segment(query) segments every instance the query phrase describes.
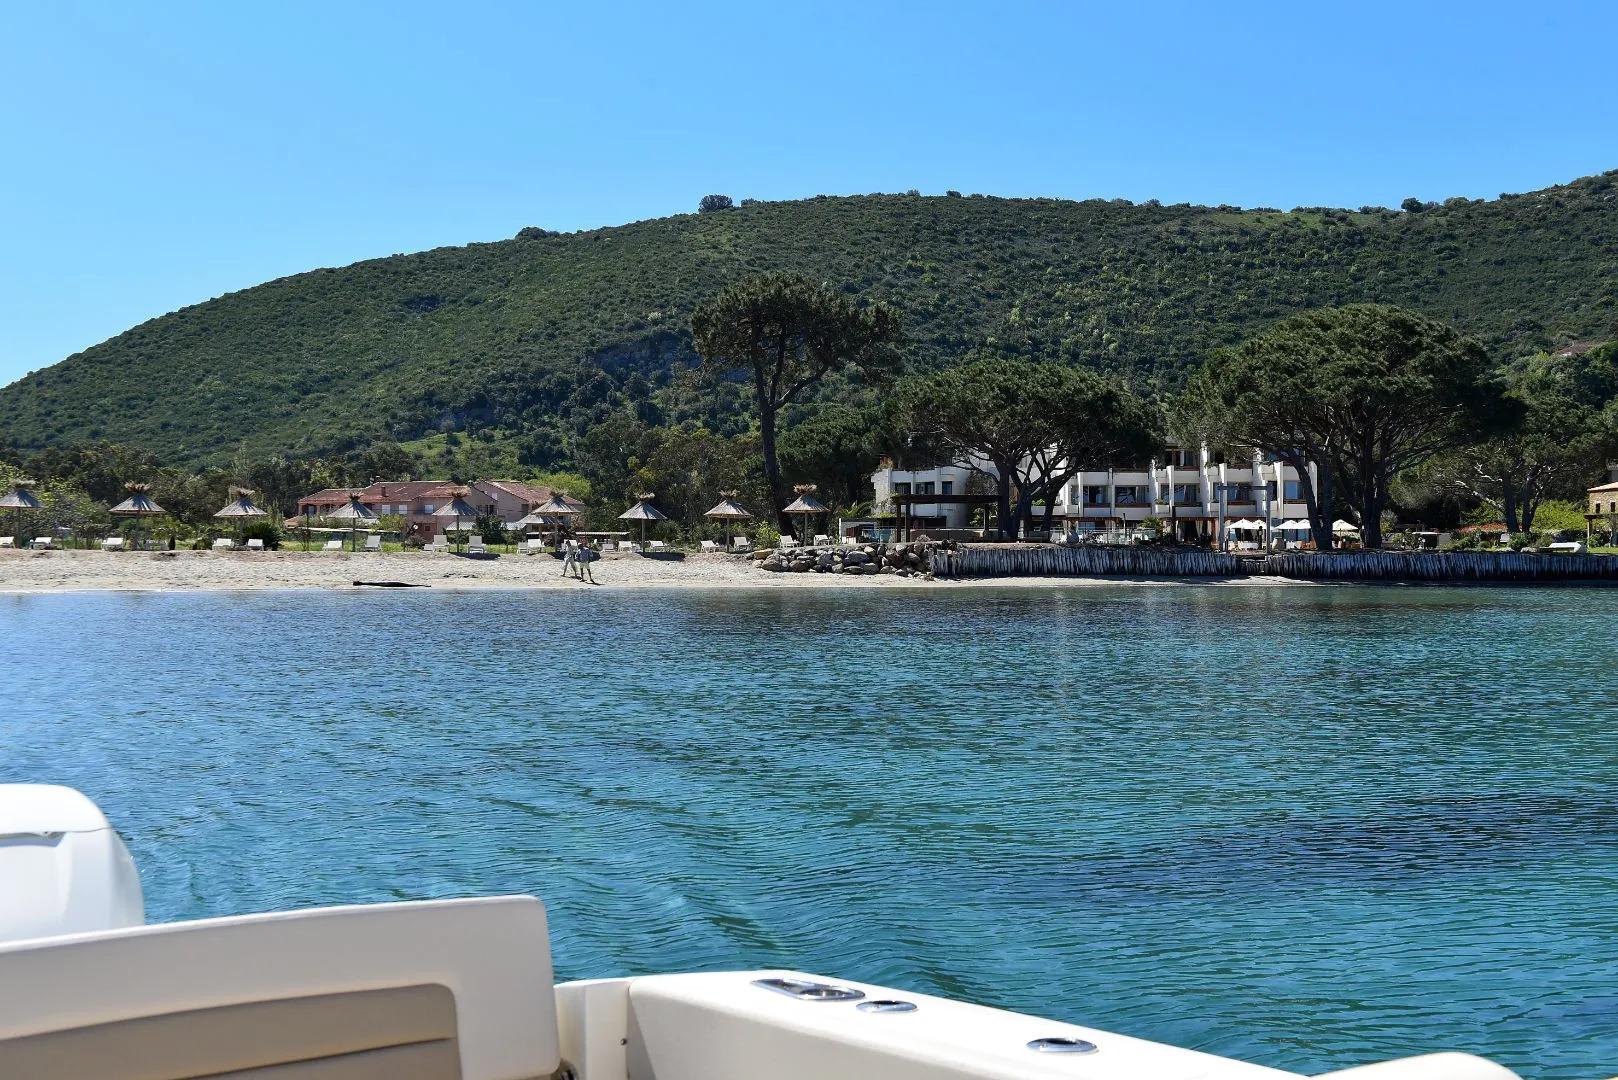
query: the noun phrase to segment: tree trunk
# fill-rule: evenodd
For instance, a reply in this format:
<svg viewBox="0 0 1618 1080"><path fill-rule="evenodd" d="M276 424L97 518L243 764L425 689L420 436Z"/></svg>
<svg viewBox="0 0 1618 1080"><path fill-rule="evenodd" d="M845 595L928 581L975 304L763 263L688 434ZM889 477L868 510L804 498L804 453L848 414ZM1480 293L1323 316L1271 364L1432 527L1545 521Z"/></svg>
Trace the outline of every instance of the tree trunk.
<svg viewBox="0 0 1618 1080"><path fill-rule="evenodd" d="M783 512L784 502L781 491L780 474L776 448L775 413L761 397L759 401L761 445L766 486L772 501L772 511L776 519L778 530L784 534L790 533L792 527L789 517Z"/></svg>
<svg viewBox="0 0 1618 1080"><path fill-rule="evenodd" d="M1321 484L1318 494L1308 471L1308 462L1299 457L1295 460L1284 459L1284 463L1292 467L1298 476L1299 489L1302 495L1310 525L1311 538L1314 542L1317 550L1326 551L1332 549L1333 539L1330 516L1331 490L1330 472L1321 464ZM1285 502L1284 485L1280 492L1281 502Z"/></svg>
<svg viewBox="0 0 1618 1080"><path fill-rule="evenodd" d="M1031 510L1034 494L1031 489L1019 488L1015 519L1019 524L1031 519ZM1022 535L1020 530L1010 538L1017 539Z"/></svg>
<svg viewBox="0 0 1618 1080"><path fill-rule="evenodd" d="M1380 482L1373 481L1365 491L1360 512L1362 541L1364 548L1370 550L1380 549L1383 545L1381 518L1387 499Z"/></svg>
<svg viewBox="0 0 1618 1080"><path fill-rule="evenodd" d="M1514 484L1509 476L1503 478L1501 507L1504 521L1508 534L1514 534L1518 532L1518 511L1517 492Z"/></svg>
<svg viewBox="0 0 1618 1080"><path fill-rule="evenodd" d="M997 521L1001 539L1015 539L1017 519L1013 515L1011 494L1013 467L1007 463L996 461L995 465L997 473Z"/></svg>

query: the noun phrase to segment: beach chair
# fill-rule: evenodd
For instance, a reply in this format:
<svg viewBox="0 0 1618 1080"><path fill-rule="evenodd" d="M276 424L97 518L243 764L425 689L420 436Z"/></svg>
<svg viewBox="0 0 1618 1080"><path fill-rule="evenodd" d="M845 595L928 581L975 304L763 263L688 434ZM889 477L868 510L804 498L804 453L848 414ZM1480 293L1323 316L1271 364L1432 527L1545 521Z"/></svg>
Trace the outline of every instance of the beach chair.
<svg viewBox="0 0 1618 1080"><path fill-rule="evenodd" d="M831 544L832 539L829 535L821 534L816 534L813 539L813 546L825 546Z"/></svg>
<svg viewBox="0 0 1618 1080"><path fill-rule="evenodd" d="M368 535L363 549L368 552L380 552L382 549L382 535L373 533Z"/></svg>
<svg viewBox="0 0 1618 1080"><path fill-rule="evenodd" d="M253 551L261 551L265 550L265 543L263 539L259 538L247 539L246 546L246 550Z"/></svg>
<svg viewBox="0 0 1618 1080"><path fill-rule="evenodd" d="M704 552L717 552L720 546L712 540L705 539L700 541L700 549Z"/></svg>
<svg viewBox="0 0 1618 1080"><path fill-rule="evenodd" d="M743 537L735 537L732 541L732 550L736 552L745 552L751 550L753 545L751 541Z"/></svg>
<svg viewBox="0 0 1618 1080"><path fill-rule="evenodd" d="M343 541L338 539L333 539L325 542L323 546L322 550L327 552L336 551L341 551L343 548Z"/></svg>
<svg viewBox="0 0 1618 1080"><path fill-rule="evenodd" d="M125 549L125 541L123 537L111 537L103 539L101 546L104 551L121 551Z"/></svg>
<svg viewBox="0 0 1618 1080"><path fill-rule="evenodd" d="M487 554L487 549L485 543L482 539L475 539L468 542L466 548L466 553L480 555Z"/></svg>
<svg viewBox="0 0 1618 1080"><path fill-rule="evenodd" d="M0 548L15 548L15 538L12 536L0 537Z"/></svg>
<svg viewBox="0 0 1618 1080"><path fill-rule="evenodd" d="M657 540L652 540L648 542L648 550L653 551L663 551L668 549L664 541Z"/></svg>
<svg viewBox="0 0 1618 1080"><path fill-rule="evenodd" d="M49 550L53 548L53 538L48 536L34 538L30 546L36 550Z"/></svg>
<svg viewBox="0 0 1618 1080"><path fill-rule="evenodd" d="M439 534L434 536L430 544L427 545L426 550L442 552L448 550L448 542L447 537L443 534Z"/></svg>
<svg viewBox="0 0 1618 1080"><path fill-rule="evenodd" d="M211 546L212 550L234 550L236 546L234 539L220 537L214 540Z"/></svg>
<svg viewBox="0 0 1618 1080"><path fill-rule="evenodd" d="M627 542L627 550L632 553L638 553L642 551L641 545L637 542ZM619 549L625 551L626 547L624 542L620 542Z"/></svg>

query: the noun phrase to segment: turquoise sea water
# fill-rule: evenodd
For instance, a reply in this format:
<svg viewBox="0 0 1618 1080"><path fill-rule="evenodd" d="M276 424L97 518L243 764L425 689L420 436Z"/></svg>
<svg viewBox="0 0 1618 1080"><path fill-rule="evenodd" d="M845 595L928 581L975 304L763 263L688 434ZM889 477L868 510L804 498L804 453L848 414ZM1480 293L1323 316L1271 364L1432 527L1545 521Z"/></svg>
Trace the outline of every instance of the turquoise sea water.
<svg viewBox="0 0 1618 1080"><path fill-rule="evenodd" d="M1308 1072L1447 1047L1489 1054L1535 1080L1588 1080L1618 1072L1618 689L1612 636L1618 593L1588 590L1105 588L1049 591L364 594L0 596L5 708L0 779L66 782L96 798L132 844L154 921L352 901L531 891L548 901L560 977L780 965L976 1000Z"/></svg>

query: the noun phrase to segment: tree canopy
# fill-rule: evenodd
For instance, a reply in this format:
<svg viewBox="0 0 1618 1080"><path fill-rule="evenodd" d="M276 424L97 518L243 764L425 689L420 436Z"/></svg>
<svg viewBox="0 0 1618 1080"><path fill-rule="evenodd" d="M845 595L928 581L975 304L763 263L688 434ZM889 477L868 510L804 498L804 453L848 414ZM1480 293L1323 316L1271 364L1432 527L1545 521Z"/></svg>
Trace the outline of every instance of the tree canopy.
<svg viewBox="0 0 1618 1080"><path fill-rule="evenodd" d="M772 273L738 282L699 306L692 316L693 341L706 366L720 373L740 373L751 383L758 418L765 479L777 516L784 502L777 452L777 418L782 409L800 399L829 374L851 368L868 377L882 378L899 367L900 322L892 309L880 304L861 305L841 292L798 275Z"/></svg>
<svg viewBox="0 0 1618 1080"><path fill-rule="evenodd" d="M1499 512L1509 533L1533 530L1538 509L1549 499L1583 499L1584 490L1618 448L1618 343L1598 348L1554 354L1542 353L1510 366L1499 375L1507 395L1520 405L1523 416L1521 426L1469 444L1440 460L1432 472L1440 484Z"/></svg>
<svg viewBox="0 0 1618 1080"><path fill-rule="evenodd" d="M1387 305L1353 305L1310 312L1287 319L1232 349L1219 352L1194 374L1175 411L1183 427L1210 442L1258 449L1292 466L1298 472L1316 543L1322 550L1332 544L1330 523L1334 490L1353 511L1368 546L1380 547L1382 511L1388 507L1393 477L1435 456L1512 426L1520 413L1493 377L1488 355L1479 343L1426 316ZM1307 471L1311 464L1318 466L1318 489Z"/></svg>
<svg viewBox="0 0 1618 1080"><path fill-rule="evenodd" d="M999 528L1003 537L1016 538L1036 496L1053 496L1077 469L1118 460L1137 460L1150 454L1156 435L1151 410L1114 379L1083 369L994 357L984 357L930 376L909 378L900 384L893 398L901 424L921 438L933 440L963 465L981 459L991 463L997 483Z"/></svg>

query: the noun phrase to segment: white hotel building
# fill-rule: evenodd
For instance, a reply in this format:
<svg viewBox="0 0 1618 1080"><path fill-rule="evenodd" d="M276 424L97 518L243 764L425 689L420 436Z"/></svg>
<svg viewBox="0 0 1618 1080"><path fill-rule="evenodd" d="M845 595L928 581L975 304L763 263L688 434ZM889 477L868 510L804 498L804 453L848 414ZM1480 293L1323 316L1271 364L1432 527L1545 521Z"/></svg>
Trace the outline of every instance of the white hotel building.
<svg viewBox="0 0 1618 1080"><path fill-rule="evenodd" d="M1248 461L1216 462L1206 447L1196 451L1170 447L1163 457L1148 464L1084 471L1074 476L1056 502L1055 515L1070 531L1130 531L1147 518L1156 518L1181 541L1215 542L1221 519L1228 525L1239 520L1263 522L1273 529L1285 521L1308 518L1294 468L1269 461L1256 454ZM1249 539L1261 538L1262 532L1251 529ZM1310 466L1311 481L1315 480L1315 467Z"/></svg>
<svg viewBox="0 0 1618 1080"><path fill-rule="evenodd" d="M1054 520L1063 532L1132 533L1145 519L1154 518L1181 541L1215 544L1222 519L1227 526L1236 521L1265 522L1272 530L1284 521L1307 518L1295 470L1278 462L1270 462L1255 454L1251 460L1216 462L1206 447L1198 450L1171 448L1151 463L1082 471L1071 479L1054 506ZM967 480L975 471L989 475L988 490L994 487L993 473L985 463L975 468L953 465L924 470L899 470L886 460L872 477L877 512L890 513L894 494L950 496L967 492ZM911 513L916 528L968 529L973 506L942 502L912 506ZM1261 540L1266 533L1249 529L1242 534L1247 540ZM1043 508L1037 507L1034 516L1037 525Z"/></svg>

